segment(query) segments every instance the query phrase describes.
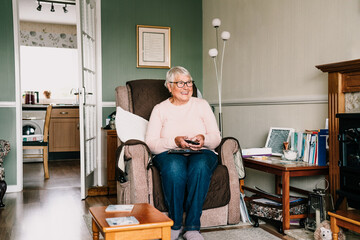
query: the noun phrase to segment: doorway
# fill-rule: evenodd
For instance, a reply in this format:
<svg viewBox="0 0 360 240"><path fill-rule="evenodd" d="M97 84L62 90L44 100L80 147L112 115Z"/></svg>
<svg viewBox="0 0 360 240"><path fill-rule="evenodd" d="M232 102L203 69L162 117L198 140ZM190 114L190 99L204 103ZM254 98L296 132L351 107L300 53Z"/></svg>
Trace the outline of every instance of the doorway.
<svg viewBox="0 0 360 240"><path fill-rule="evenodd" d="M23 1L28 4L32 4L32 9L42 13L43 7L39 10L40 3L47 2L55 5L55 3L62 4L71 2L76 4L76 29L79 59L78 60L79 88L77 93L79 101L78 107L79 117L79 122L78 126L80 135L80 179L81 199L85 199L89 188L93 186L103 186L104 176L103 178L104 167L101 161L101 140L100 142L102 120L101 95L102 88L101 81L101 20L100 16L101 8L101 0L34 0L33 2L25 0L12 0L14 8L14 24L16 83L17 91L20 95L20 47L20 33L20 29L19 24L20 20L19 15L19 3ZM21 191L23 187L23 172L22 149L19 147L17 153L21 160L17 162L18 178L17 188ZM21 124L21 118L17 118L17 138L18 146L22 145ZM21 116L22 103L19 95L16 102L17 116ZM49 12L60 12L58 11L51 11L52 5ZM58 114L62 114L61 110ZM56 129L64 129L59 127Z"/></svg>
<svg viewBox="0 0 360 240"><path fill-rule="evenodd" d="M76 22L77 22L75 2L70 0L53 2L49 1L39 1L17 0L19 13L20 71L22 102L22 125L25 130L23 138L37 140L35 136L41 137L43 133L44 113L47 105L52 104L54 109L53 120L50 125L49 142L49 162L50 180L44 181L42 167L42 158L38 158L34 155L30 158L23 158L23 188L38 186L44 186L55 180L58 188L71 182L72 186L80 187L80 164L79 111L77 95L74 95L79 87L77 36ZM77 171L72 173L72 181L65 181L56 169L61 169L61 163L66 161L65 165L73 165ZM39 150L24 150L28 154L40 154ZM33 97L29 103L28 93ZM54 131L59 128L63 131Z"/></svg>

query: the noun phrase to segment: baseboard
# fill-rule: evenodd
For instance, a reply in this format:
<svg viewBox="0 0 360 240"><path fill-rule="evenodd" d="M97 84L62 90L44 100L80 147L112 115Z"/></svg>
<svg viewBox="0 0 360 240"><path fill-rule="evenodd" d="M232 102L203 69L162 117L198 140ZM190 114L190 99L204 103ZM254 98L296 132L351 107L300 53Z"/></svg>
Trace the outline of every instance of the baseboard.
<svg viewBox="0 0 360 240"><path fill-rule="evenodd" d="M92 187L88 189L88 196L104 196L109 195L109 190L107 186L94 186L96 187Z"/></svg>
<svg viewBox="0 0 360 240"><path fill-rule="evenodd" d="M74 152L49 152L49 160L53 160L66 159L80 159L80 152L78 151Z"/></svg>
<svg viewBox="0 0 360 240"><path fill-rule="evenodd" d="M16 185L9 185L8 184L6 193L21 192L22 190L22 188L20 186Z"/></svg>

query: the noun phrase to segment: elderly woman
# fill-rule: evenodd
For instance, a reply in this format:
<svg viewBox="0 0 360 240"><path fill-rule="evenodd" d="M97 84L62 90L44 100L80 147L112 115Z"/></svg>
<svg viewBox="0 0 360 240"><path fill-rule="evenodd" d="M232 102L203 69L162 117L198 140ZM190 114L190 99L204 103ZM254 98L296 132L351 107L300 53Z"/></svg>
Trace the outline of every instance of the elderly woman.
<svg viewBox="0 0 360 240"><path fill-rule="evenodd" d="M202 240L203 238L199 231L200 229L200 219L202 212L202 207L206 197L213 171L216 169L218 162L214 149L220 144L221 139L220 134L215 117L208 103L203 99L196 98L192 97L193 91L193 82L190 74L184 67L173 67L167 72L165 84L171 94L171 97L155 106L152 112L149 122L145 140L151 151L156 155L153 159L153 163L160 172L165 202L169 212L169 216L174 222L171 233L171 239L177 239L184 229L184 238L190 240ZM200 153L186 154L169 154L168 150L177 148L196 150L200 150ZM182 227L184 210L186 213L186 217L184 227ZM190 144L188 140L195 142Z"/></svg>

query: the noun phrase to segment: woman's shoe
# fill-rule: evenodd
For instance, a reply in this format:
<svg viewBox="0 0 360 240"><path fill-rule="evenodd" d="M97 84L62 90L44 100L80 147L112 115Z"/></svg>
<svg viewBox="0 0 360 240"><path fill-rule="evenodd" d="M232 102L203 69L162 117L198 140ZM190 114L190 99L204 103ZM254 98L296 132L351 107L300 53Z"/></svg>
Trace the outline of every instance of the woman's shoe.
<svg viewBox="0 0 360 240"><path fill-rule="evenodd" d="M204 239L200 232L198 231L188 231L182 236L187 240L204 240Z"/></svg>

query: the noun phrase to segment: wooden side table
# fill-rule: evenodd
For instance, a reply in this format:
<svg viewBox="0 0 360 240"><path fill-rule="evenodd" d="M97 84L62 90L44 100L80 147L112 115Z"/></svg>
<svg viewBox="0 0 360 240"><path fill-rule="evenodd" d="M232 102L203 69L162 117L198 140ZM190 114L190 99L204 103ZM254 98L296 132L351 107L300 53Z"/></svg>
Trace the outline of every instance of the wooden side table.
<svg viewBox="0 0 360 240"><path fill-rule="evenodd" d="M338 234L340 230L339 227L341 227L360 233L360 211L358 210L339 210L335 212L337 213L329 212L328 213L330 217L330 221L332 234L332 239L338 239Z"/></svg>
<svg viewBox="0 0 360 240"><path fill-rule="evenodd" d="M282 212L283 216L282 227L281 232L285 230L290 229L290 219L299 219L307 216L302 214L298 215L290 215L290 200L289 202L290 194L290 188L295 189L294 187L290 187L290 177L312 176L323 175L328 175L328 166L317 166L309 164L304 162L288 161L282 161L276 158L270 158L267 160L258 160L251 158L244 158L244 167L251 168L260 171L273 174L275 175L275 188L276 194L282 194ZM297 188L296 187L297 191L302 190Z"/></svg>
<svg viewBox="0 0 360 240"><path fill-rule="evenodd" d="M135 205L131 212L110 212L112 213L105 212L106 206L92 207L89 210L92 216L92 220L93 240L99 240L99 232L101 232L105 240L122 239L132 239L136 240L149 239L158 239L171 240L171 226L173 225L173 221L150 204L144 203L133 204ZM132 225L113 226L111 227L106 223L106 218L120 217L124 217L127 216L134 216L138 220L140 224Z"/></svg>

